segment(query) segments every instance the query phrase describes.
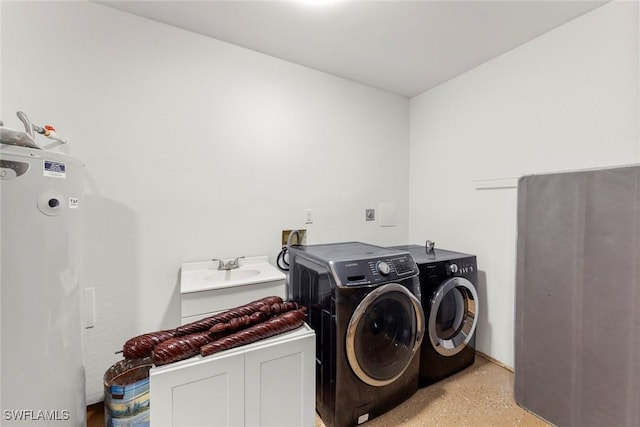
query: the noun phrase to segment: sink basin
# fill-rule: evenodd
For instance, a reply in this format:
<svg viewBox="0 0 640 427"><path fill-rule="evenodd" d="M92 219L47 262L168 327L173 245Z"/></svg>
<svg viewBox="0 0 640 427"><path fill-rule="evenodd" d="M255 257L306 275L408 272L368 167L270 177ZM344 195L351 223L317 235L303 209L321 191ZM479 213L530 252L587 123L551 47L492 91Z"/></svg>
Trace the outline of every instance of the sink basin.
<svg viewBox="0 0 640 427"><path fill-rule="evenodd" d="M240 259L240 264L239 268L228 270L217 270L218 265L218 261L213 261L189 263L183 263L181 273L181 294L206 291L214 289L230 288L267 282L282 281L287 277L268 262L267 256L259 256L257 257L249 257Z"/></svg>
<svg viewBox="0 0 640 427"><path fill-rule="evenodd" d="M181 307L181 323L185 324L267 296L279 296L283 299L287 298L286 283L286 275L270 264L267 256L241 258L239 268L230 270L217 270L218 261L209 261L189 263L183 263L181 269L180 289Z"/></svg>
<svg viewBox="0 0 640 427"><path fill-rule="evenodd" d="M247 269L234 269L232 270L225 270L217 271L206 275L202 278L207 281L218 282L230 281L241 280L256 276L261 273L259 270Z"/></svg>

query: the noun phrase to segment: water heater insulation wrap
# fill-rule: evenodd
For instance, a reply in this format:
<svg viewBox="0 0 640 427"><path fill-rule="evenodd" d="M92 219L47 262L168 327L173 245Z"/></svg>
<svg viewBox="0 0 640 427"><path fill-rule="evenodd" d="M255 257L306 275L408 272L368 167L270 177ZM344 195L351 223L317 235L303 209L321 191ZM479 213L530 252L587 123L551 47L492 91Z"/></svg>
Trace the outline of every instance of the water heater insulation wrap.
<svg viewBox="0 0 640 427"><path fill-rule="evenodd" d="M83 164L77 160L62 154L2 144L0 148L1 246L1 391L2 426L40 426L45 425L84 426L86 417L84 369L82 363L82 332L81 328L79 271L81 248L80 232L83 191Z"/></svg>

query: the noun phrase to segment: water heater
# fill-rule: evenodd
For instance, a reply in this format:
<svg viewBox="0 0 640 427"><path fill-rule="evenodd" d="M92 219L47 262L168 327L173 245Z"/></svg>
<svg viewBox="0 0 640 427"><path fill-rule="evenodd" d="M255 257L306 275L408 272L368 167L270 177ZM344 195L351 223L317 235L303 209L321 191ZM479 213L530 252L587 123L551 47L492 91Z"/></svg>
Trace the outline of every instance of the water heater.
<svg viewBox="0 0 640 427"><path fill-rule="evenodd" d="M1 388L0 399L2 426L85 426L86 413L84 369L82 363L82 332L81 327L79 270L81 249L80 232L80 218L83 202L83 166L81 162L67 155L43 149L31 144L9 143L4 136L14 137L20 133L1 127L0 132L5 131L0 146L1 252L1 357Z"/></svg>

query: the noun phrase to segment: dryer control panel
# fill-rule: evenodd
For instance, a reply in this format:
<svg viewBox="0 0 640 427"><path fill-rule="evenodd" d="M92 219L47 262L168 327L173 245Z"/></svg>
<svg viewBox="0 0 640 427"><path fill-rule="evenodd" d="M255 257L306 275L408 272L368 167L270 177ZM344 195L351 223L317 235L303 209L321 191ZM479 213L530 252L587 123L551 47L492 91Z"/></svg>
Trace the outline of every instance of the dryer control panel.
<svg viewBox="0 0 640 427"><path fill-rule="evenodd" d="M331 263L333 272L338 285L342 287L376 285L391 282L395 282L416 276L419 272L417 265L410 254L385 257L380 257L368 259L343 261L335 261Z"/></svg>
<svg viewBox="0 0 640 427"><path fill-rule="evenodd" d="M446 274L457 275L462 275L473 274L475 270L475 260L461 259L459 260L453 261L445 263Z"/></svg>

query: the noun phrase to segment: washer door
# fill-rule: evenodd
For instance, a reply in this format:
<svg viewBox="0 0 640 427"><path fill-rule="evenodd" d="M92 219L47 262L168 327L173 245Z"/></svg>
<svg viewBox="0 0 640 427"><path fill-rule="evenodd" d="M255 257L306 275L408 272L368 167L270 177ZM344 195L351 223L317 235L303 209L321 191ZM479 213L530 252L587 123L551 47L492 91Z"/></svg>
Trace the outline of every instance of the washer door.
<svg viewBox="0 0 640 427"><path fill-rule="evenodd" d="M360 302L350 320L346 337L346 346L348 361L352 369L359 379L372 386L382 386L392 383L404 373L420 345L424 335L424 314L420 301L405 287L395 283L391 283L375 288Z"/></svg>
<svg viewBox="0 0 640 427"><path fill-rule="evenodd" d="M431 343L436 351L443 356L453 356L461 351L471 339L476 328L477 320L477 291L470 281L461 277L454 277L444 282L437 291L431 300L431 305L428 323L428 330Z"/></svg>

